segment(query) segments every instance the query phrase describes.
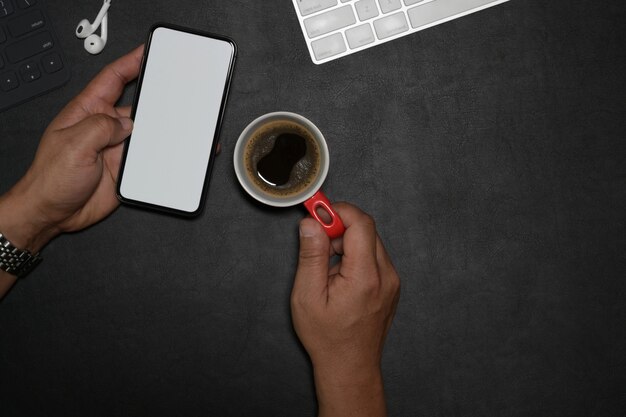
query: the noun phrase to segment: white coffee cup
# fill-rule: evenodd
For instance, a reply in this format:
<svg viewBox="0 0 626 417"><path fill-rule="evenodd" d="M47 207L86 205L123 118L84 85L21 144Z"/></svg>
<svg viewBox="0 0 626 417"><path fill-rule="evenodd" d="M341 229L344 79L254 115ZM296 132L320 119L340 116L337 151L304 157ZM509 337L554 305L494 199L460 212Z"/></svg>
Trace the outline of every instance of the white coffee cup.
<svg viewBox="0 0 626 417"><path fill-rule="evenodd" d="M233 158L236 175L240 183L246 192L255 199L265 204L276 207L288 207L303 203L311 215L321 224L328 235L332 238L340 237L346 229L338 215L332 208L329 201L320 189L329 171L329 153L327 144L321 131L308 119L300 115L289 112L274 112L260 116L249 124L241 133L236 144ZM259 129L276 121L286 121L294 123L305 129L315 141L319 154L319 165L316 176L305 186L297 192L286 196L268 192L257 185L246 167L246 147L248 143ZM320 215L320 211L327 213L326 221Z"/></svg>

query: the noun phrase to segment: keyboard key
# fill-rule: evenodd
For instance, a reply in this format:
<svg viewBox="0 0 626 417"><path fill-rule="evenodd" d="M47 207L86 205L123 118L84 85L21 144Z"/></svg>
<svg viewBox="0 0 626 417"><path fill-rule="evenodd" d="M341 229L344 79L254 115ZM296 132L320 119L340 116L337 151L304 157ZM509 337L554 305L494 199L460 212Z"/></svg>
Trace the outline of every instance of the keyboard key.
<svg viewBox="0 0 626 417"><path fill-rule="evenodd" d="M313 13L324 10L337 5L337 0L298 0L297 2L300 12L302 16L306 16Z"/></svg>
<svg viewBox="0 0 626 417"><path fill-rule="evenodd" d="M35 62L30 62L25 64L20 67L20 75L23 81L27 82L31 82L36 80L40 78L41 74L40 70Z"/></svg>
<svg viewBox="0 0 626 417"><path fill-rule="evenodd" d="M41 63L44 69L44 71L50 74L58 71L63 68L63 63L60 56L56 53L52 53L42 58Z"/></svg>
<svg viewBox="0 0 626 417"><path fill-rule="evenodd" d="M28 8L36 4L37 3L36 0L17 0L17 4L19 8L24 9Z"/></svg>
<svg viewBox="0 0 626 417"><path fill-rule="evenodd" d="M54 45L52 38L49 32L44 32L37 34L7 46L6 51L6 55L9 62L16 63L48 50L52 48Z"/></svg>
<svg viewBox="0 0 626 417"><path fill-rule="evenodd" d="M409 29L404 12L399 12L392 15L387 16L374 21L374 25L376 33L379 39L384 39L401 33L409 30Z"/></svg>
<svg viewBox="0 0 626 417"><path fill-rule="evenodd" d="M356 23L356 19L351 4L316 15L303 21L309 38L312 38L323 35Z"/></svg>
<svg viewBox="0 0 626 417"><path fill-rule="evenodd" d="M360 0L355 3L355 7L359 18L362 21L370 19L379 16L378 8L376 5L375 0Z"/></svg>
<svg viewBox="0 0 626 417"><path fill-rule="evenodd" d="M400 9L402 6L400 2L400 0L379 0L379 5L380 3L381 10L383 13L387 13Z"/></svg>
<svg viewBox="0 0 626 417"><path fill-rule="evenodd" d="M7 71L0 76L0 87L3 91L7 92L12 90L18 87L19 84L16 73L12 71Z"/></svg>
<svg viewBox="0 0 626 417"><path fill-rule="evenodd" d="M18 37L30 32L38 29L44 26L45 24L44 18L42 14L39 10L34 10L19 17L15 18L9 22L7 26L11 35L14 37Z"/></svg>
<svg viewBox="0 0 626 417"><path fill-rule="evenodd" d="M448 2L439 0L435 0L412 8L408 10L409 19L413 28L417 28L447 18L453 17L466 11L493 3L493 0L465 0L462 2Z"/></svg>
<svg viewBox="0 0 626 417"><path fill-rule="evenodd" d="M370 24L367 23L362 25L349 29L345 32L349 47L353 49L369 44L375 41L375 37Z"/></svg>
<svg viewBox="0 0 626 417"><path fill-rule="evenodd" d="M405 5L408 6L409 6L426 1L427 0L404 0Z"/></svg>
<svg viewBox="0 0 626 417"><path fill-rule="evenodd" d="M0 0L0 18L7 16L13 13L14 11L12 4L10 0Z"/></svg>
<svg viewBox="0 0 626 417"><path fill-rule="evenodd" d="M311 43L311 46L317 59L320 60L345 52L347 49L341 33L337 33L315 41Z"/></svg>

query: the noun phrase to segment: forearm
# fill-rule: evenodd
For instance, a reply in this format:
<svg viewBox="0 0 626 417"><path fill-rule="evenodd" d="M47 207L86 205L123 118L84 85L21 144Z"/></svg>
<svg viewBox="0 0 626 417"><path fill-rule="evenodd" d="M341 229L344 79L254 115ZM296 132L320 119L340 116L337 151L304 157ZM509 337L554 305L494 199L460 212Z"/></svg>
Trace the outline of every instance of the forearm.
<svg viewBox="0 0 626 417"><path fill-rule="evenodd" d="M52 239L57 233L55 229L47 226L41 215L37 212L37 208L33 201L30 200L27 193L23 192L23 186L20 183L11 190L0 197L0 233L17 248L27 250L33 254L38 253L48 241ZM17 277L4 271L0 270L0 299L5 295L16 281Z"/></svg>
<svg viewBox="0 0 626 417"><path fill-rule="evenodd" d="M4 271L0 271L0 298L1 300L4 296L6 294L16 281L17 279L18 278Z"/></svg>
<svg viewBox="0 0 626 417"><path fill-rule="evenodd" d="M323 417L355 416L364 417L382 417L387 416L381 371L379 367L374 367L369 370L360 369L353 372L337 372L330 369L319 367L314 369L315 382L319 409L318 416Z"/></svg>

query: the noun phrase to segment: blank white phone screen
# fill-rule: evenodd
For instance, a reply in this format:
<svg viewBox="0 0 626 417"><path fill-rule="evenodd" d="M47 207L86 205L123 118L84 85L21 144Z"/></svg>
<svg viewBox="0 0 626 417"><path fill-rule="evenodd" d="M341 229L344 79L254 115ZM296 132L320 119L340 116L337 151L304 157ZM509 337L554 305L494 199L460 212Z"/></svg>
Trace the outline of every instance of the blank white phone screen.
<svg viewBox="0 0 626 417"><path fill-rule="evenodd" d="M145 65L144 74L134 120L134 128L128 144L125 165L119 190L122 197L128 199L191 213L200 208L203 189L220 114L222 100L234 51L233 45L229 42L179 31L168 28L160 27L153 32Z"/></svg>

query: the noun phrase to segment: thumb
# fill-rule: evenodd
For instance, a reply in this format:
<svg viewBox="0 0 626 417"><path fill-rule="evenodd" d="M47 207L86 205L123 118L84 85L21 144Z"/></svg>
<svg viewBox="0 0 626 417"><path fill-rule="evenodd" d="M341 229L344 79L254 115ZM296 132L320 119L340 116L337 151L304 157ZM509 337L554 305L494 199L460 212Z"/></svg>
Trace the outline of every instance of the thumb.
<svg viewBox="0 0 626 417"><path fill-rule="evenodd" d="M294 291L303 291L308 293L311 290L317 292L317 290L321 291L327 286L329 265L330 241L320 225L317 221L311 218L304 218L300 224L300 245L298 265L294 287Z"/></svg>

